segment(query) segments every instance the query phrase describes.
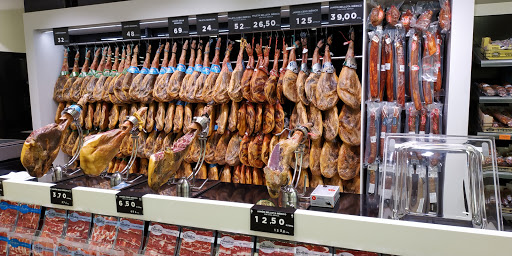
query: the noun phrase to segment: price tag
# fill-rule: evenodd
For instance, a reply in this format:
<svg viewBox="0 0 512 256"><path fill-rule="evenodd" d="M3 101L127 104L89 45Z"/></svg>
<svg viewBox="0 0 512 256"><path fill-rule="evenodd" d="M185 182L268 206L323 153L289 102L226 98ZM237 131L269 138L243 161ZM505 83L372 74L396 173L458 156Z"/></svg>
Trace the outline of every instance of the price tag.
<svg viewBox="0 0 512 256"><path fill-rule="evenodd" d="M267 206L259 205L254 205L250 211L250 229L254 231L258 231L272 233L294 236L294 212L297 210L294 208L279 208Z"/></svg>
<svg viewBox="0 0 512 256"><path fill-rule="evenodd" d="M188 16L185 16L181 17L172 17L168 19L169 36L172 37L179 37L188 36L189 34L189 27Z"/></svg>
<svg viewBox="0 0 512 256"><path fill-rule="evenodd" d="M500 134L499 136L499 140L511 140L511 135L505 134Z"/></svg>
<svg viewBox="0 0 512 256"><path fill-rule="evenodd" d="M123 39L140 39L141 37L140 21L131 21L129 22L122 22L122 29Z"/></svg>
<svg viewBox="0 0 512 256"><path fill-rule="evenodd" d="M242 33L251 32L252 30L252 15L250 11L244 11L240 12L228 13L228 28L230 33Z"/></svg>
<svg viewBox="0 0 512 256"><path fill-rule="evenodd" d="M339 1L335 1L333 2L329 2L329 24L345 25L348 24L363 24L363 2L348 2L350 3Z"/></svg>
<svg viewBox="0 0 512 256"><path fill-rule="evenodd" d="M69 40L69 35L68 28L55 28L53 29L54 43L56 45L65 45L70 43Z"/></svg>
<svg viewBox="0 0 512 256"><path fill-rule="evenodd" d="M309 28L314 27L321 27L321 3L316 3L314 4L302 5L294 6L290 6L290 28L293 29Z"/></svg>
<svg viewBox="0 0 512 256"><path fill-rule="evenodd" d="M73 203L72 190L68 188L59 188L55 187L56 185L50 188L50 195L51 203L54 204L69 206L73 206Z"/></svg>
<svg viewBox="0 0 512 256"><path fill-rule="evenodd" d="M120 213L125 213L139 215L143 215L143 208L142 197L134 196L120 195L116 195L116 200L117 212Z"/></svg>
<svg viewBox="0 0 512 256"><path fill-rule="evenodd" d="M276 30L281 30L281 8L268 8L266 9L256 10L252 12L252 27L253 31Z"/></svg>
<svg viewBox="0 0 512 256"><path fill-rule="evenodd" d="M206 15L198 15L197 18L197 34L200 35L217 35L219 31L218 15L216 14L208 14Z"/></svg>

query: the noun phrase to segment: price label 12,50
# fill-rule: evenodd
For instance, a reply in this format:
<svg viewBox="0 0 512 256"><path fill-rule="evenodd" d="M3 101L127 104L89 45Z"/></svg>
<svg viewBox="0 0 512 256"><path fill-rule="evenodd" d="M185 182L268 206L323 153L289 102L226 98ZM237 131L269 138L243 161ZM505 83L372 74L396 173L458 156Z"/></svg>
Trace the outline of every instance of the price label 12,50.
<svg viewBox="0 0 512 256"><path fill-rule="evenodd" d="M314 27L321 27L321 6L320 2L315 4L293 6L290 7L290 28L293 29L309 28Z"/></svg>
<svg viewBox="0 0 512 256"><path fill-rule="evenodd" d="M294 216L295 208L280 208L258 205L254 205L250 211L250 229L254 231L258 231L272 233L294 236Z"/></svg>
<svg viewBox="0 0 512 256"><path fill-rule="evenodd" d="M217 35L219 31L218 15L216 14L208 14L206 15L198 15L197 18L197 34L200 35Z"/></svg>
<svg viewBox="0 0 512 256"><path fill-rule="evenodd" d="M363 2L347 2L337 1L335 2L329 2L329 24L343 25L352 24L363 24Z"/></svg>

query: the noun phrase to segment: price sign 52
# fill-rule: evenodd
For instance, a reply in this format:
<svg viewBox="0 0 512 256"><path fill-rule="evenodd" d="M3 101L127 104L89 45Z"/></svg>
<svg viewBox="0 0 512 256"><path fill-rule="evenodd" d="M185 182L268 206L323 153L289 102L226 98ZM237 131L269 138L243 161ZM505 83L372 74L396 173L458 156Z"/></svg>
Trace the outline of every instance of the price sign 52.
<svg viewBox="0 0 512 256"><path fill-rule="evenodd" d="M252 30L251 23L252 19L250 11L244 11L240 12L228 13L228 28L230 33L240 33L251 32Z"/></svg>
<svg viewBox="0 0 512 256"><path fill-rule="evenodd" d="M218 34L219 30L218 15L216 14L209 14L205 15L198 15L197 18L197 34L200 35L214 35Z"/></svg>
<svg viewBox="0 0 512 256"><path fill-rule="evenodd" d="M349 24L361 24L363 21L363 2L355 2L347 3L339 1L334 2L329 2L329 23L332 24L344 25Z"/></svg>

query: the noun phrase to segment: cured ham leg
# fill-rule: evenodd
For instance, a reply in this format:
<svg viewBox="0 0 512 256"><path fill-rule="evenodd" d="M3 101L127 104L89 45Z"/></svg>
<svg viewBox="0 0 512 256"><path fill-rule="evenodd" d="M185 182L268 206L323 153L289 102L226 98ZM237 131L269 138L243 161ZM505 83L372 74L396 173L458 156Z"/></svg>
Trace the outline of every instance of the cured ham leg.
<svg viewBox="0 0 512 256"><path fill-rule="evenodd" d="M64 51L64 58L63 63L59 77L58 77L54 87L53 99L57 102L63 102L64 100L62 97L62 93L65 85L68 79L69 79L68 58L68 51L66 48Z"/></svg>
<svg viewBox="0 0 512 256"><path fill-rule="evenodd" d="M290 167L293 153L297 148L302 140L303 140L304 134L302 131L296 130L290 138L280 142L272 149L269 160L268 161L268 165L264 169L266 185L270 196L273 198L277 198L281 187L286 185L290 182L288 174L291 168ZM306 126L310 127L310 123Z"/></svg>
<svg viewBox="0 0 512 256"><path fill-rule="evenodd" d="M296 41L294 46L292 48L290 53L289 62L283 79L283 95L291 101L297 103L299 99L298 98L296 84L299 71L298 66L296 62L296 58L295 49L300 46L300 41Z"/></svg>
<svg viewBox="0 0 512 256"><path fill-rule="evenodd" d="M205 48L203 64L202 69L199 76L195 80L193 85L194 89L194 94L192 97L194 102L200 102L204 103L203 96L204 87L206 79L210 73L210 62L209 58L210 48L211 42L214 40L210 40L207 44Z"/></svg>
<svg viewBox="0 0 512 256"><path fill-rule="evenodd" d="M361 101L361 84L358 76L356 72L357 66L354 56L354 31L351 31L350 41L344 64L339 76L339 80L337 86L337 93L340 99L351 108L359 108Z"/></svg>
<svg viewBox="0 0 512 256"><path fill-rule="evenodd" d="M265 96L266 100L269 104L273 105L277 103L277 91L276 93L277 88L277 84L279 77L278 68L280 53L279 49L277 47L277 36L276 39L276 45L275 50L273 67L271 71L270 70L270 75L268 79L265 84L264 91Z"/></svg>
<svg viewBox="0 0 512 256"><path fill-rule="evenodd" d="M337 89L338 79L336 75L335 70L332 64L331 59L329 48L332 42L332 37L329 37L327 41L328 41L325 47L325 52L323 62L323 66L322 73L320 76L316 90L316 105L320 110L324 111L329 109L335 106L338 100Z"/></svg>
<svg viewBox="0 0 512 256"><path fill-rule="evenodd" d="M167 89L167 92L171 100L172 99L178 99L183 79L185 77L186 73L185 61L186 59L186 52L188 48L188 39L183 46L182 51L180 58L179 63L176 70L172 75L169 82ZM192 43L191 48L195 48L195 39Z"/></svg>
<svg viewBox="0 0 512 256"><path fill-rule="evenodd" d="M133 101L140 102L141 100L140 96L150 96L152 95L147 95L146 91L146 95L140 95L144 89L142 88L144 87L143 82L144 78L149 74L149 66L151 51L151 46L150 44L147 48L145 60L143 64L143 66L140 72L135 75L137 76L134 77L130 87L128 91L126 91L129 99ZM159 55L160 51L159 52L158 50L157 55ZM125 89L123 86L123 90Z"/></svg>
<svg viewBox="0 0 512 256"><path fill-rule="evenodd" d="M63 136L64 132L69 126L73 120L72 116L66 113L60 117L58 125L57 123L49 124L33 131L24 142L20 158L22 164L30 175L34 177L41 177L49 171L53 162L57 156L63 142ZM77 104L83 109L88 99L89 95L84 95Z"/></svg>
<svg viewBox="0 0 512 256"><path fill-rule="evenodd" d="M167 148L163 151L158 152L152 155L149 160L148 171L148 186L155 191L158 191L162 185L166 183L170 178L176 174L184 159L189 152L192 144L196 140L202 129L201 125L198 123L192 123L190 127L190 131L173 143L172 147Z"/></svg>
<svg viewBox="0 0 512 256"><path fill-rule="evenodd" d="M253 55L254 47L254 38L253 36L252 43L252 47L250 43L246 45L245 49L248 56L248 62L247 67L243 73L241 81L241 86L242 94L243 98L244 98L249 101L252 101L252 95L250 82L254 72L254 53Z"/></svg>
<svg viewBox="0 0 512 256"><path fill-rule="evenodd" d="M306 80L305 85L305 93L307 98L309 102L314 103L312 104L316 106L316 90L321 73L322 67L320 63L320 56L319 52L324 43L321 39L317 44L316 48L315 48L312 60L312 71Z"/></svg>
<svg viewBox="0 0 512 256"><path fill-rule="evenodd" d="M159 75L159 69L158 71L160 54L164 45L160 45L155 55L150 70L149 68L149 73L145 75L139 87L132 87L130 91L130 95L138 101L145 104L149 103L153 100L152 93L154 86L156 80Z"/></svg>
<svg viewBox="0 0 512 256"><path fill-rule="evenodd" d="M116 78L119 73L118 72L119 67L120 69L119 60L119 47L116 47L115 51L113 67L110 62L107 62L108 68L111 69L103 83L103 90L101 98L101 100L106 102L110 102L109 94L110 92L111 86L110 86L112 81ZM123 48L123 55L125 55L124 50ZM123 57L123 61L124 59L126 57ZM121 68L123 67L122 65Z"/></svg>
<svg viewBox="0 0 512 256"><path fill-rule="evenodd" d="M96 73L98 69L99 63L98 64L100 53L100 51L101 51L102 58L101 59L103 63L105 55L106 54L102 51L102 48L98 48L95 53L95 55L89 71L86 76L83 80L81 86L80 93L80 97L86 94L90 94L90 98L89 101L93 100L91 99L93 92L95 84L95 82L90 84L89 82L95 78Z"/></svg>
<svg viewBox="0 0 512 256"><path fill-rule="evenodd" d="M305 87L306 79L308 78L309 74L309 70L307 64L308 55L307 42L307 38L305 37L301 39L301 43L303 48L302 53L302 62L299 74L298 74L296 83L298 100L299 99L305 106L309 106L309 101L305 93Z"/></svg>
<svg viewBox="0 0 512 256"><path fill-rule="evenodd" d="M101 100L101 94L95 92L97 82L99 81L101 76L103 76L103 72L105 68L106 61L106 57L111 55L111 49L112 48L108 47L108 55L107 52L107 48L105 47L102 52L102 56L99 65L97 69L89 80L87 84L85 89L85 93L91 95L89 103L90 102L96 102L100 100ZM110 57L108 57L109 59L110 61Z"/></svg>
<svg viewBox="0 0 512 256"><path fill-rule="evenodd" d="M211 102L212 101L214 96L213 93L215 84L221 70L220 67L220 54L221 40L220 36L217 40L215 50L215 54L214 58L212 61L211 69L207 70L208 73L204 83L202 95L202 102L207 103Z"/></svg>
<svg viewBox="0 0 512 256"><path fill-rule="evenodd" d="M122 52L121 61L118 68L122 71L120 72L116 72L115 76L111 79L109 84L108 87L108 97L109 101L115 104L120 104L122 103L119 98L115 95L115 89L117 82L117 80L122 76L123 78L127 71L128 67L127 61L130 54L130 46L128 46L128 50L123 49Z"/></svg>
<svg viewBox="0 0 512 256"><path fill-rule="evenodd" d="M67 101L68 102L72 101L71 98L72 86L74 82L75 82L79 75L79 51L77 51L75 55L73 69L69 77L66 81L64 86L62 90L62 94L61 96L63 101Z"/></svg>
<svg viewBox="0 0 512 256"><path fill-rule="evenodd" d="M262 103L266 101L265 92L264 93L265 84L268 79L268 72L269 58L271 39L270 37L269 43L264 52L264 58L260 62L260 57L262 53L262 45L256 45L256 51L258 55L259 62L258 63L259 65L256 70L251 80L251 92L253 101Z"/></svg>
<svg viewBox="0 0 512 256"><path fill-rule="evenodd" d="M236 66L231 75L231 79L229 84L228 93L229 96L232 101L236 102L240 102L243 98L242 90L241 85L241 80L244 72L243 55L244 50L246 42L242 37L242 39L240 43L240 48L239 53L237 58L237 62Z"/></svg>
<svg viewBox="0 0 512 256"><path fill-rule="evenodd" d="M186 87L187 88L185 96L185 100L189 102L197 102L195 98L196 90L197 92L198 79L199 77L202 73L203 69L203 65L201 64L202 54L202 44L200 44L199 48L197 51L197 56L193 72L189 79L188 79ZM208 51L209 53L209 48L210 42L207 42L205 49L205 54L206 56ZM185 83L185 78L184 81Z"/></svg>
<svg viewBox="0 0 512 256"><path fill-rule="evenodd" d="M288 46L284 41L284 37L283 39L283 64L281 69L280 70L280 74L279 79L277 83L276 90L276 95L277 99L280 104L284 104L283 85L285 74L286 73L289 59L288 58L289 54L288 50Z"/></svg>
<svg viewBox="0 0 512 256"><path fill-rule="evenodd" d="M98 176L106 169L111 161L119 151L121 144L125 138L130 132L133 127L133 123L130 121L125 121L120 127L119 129L115 129L105 132L92 135L86 137L84 144L80 152L80 167L86 175L93 176ZM140 117L146 113L148 107L142 107L133 115L138 119L138 123L142 124Z"/></svg>
<svg viewBox="0 0 512 256"><path fill-rule="evenodd" d="M128 93L134 77L140 72L137 65L138 61L138 44L133 50L133 54L134 55L130 56L131 53L130 48L128 45L127 54L127 58L125 62L125 71L123 71L122 75L117 78L114 87L114 93L118 100L119 98L119 103L130 103L129 97Z"/></svg>
<svg viewBox="0 0 512 256"><path fill-rule="evenodd" d="M106 62L104 66L103 72L97 74L99 78L98 79L96 83L94 88L93 97L94 101L102 101L106 90L105 88L106 88L108 84L106 82L107 80L110 76L110 71L112 68L112 64L111 60L112 52L110 46L108 49ZM118 55L118 47L116 47L115 54Z"/></svg>
<svg viewBox="0 0 512 256"><path fill-rule="evenodd" d="M189 62L188 61L189 66L187 69L183 78L178 96L179 99L183 101L190 102L190 101L187 97L187 93L189 90L188 86L190 86L188 82L194 73L195 71L195 65L196 48L193 40L192 44ZM202 40L199 40L199 43L197 51L198 58L199 62L201 58L202 43Z"/></svg>
<svg viewBox="0 0 512 256"><path fill-rule="evenodd" d="M84 65L83 63L82 69L80 74L74 82L72 83L70 91L70 95L69 97L71 101L77 101L80 99L81 89L81 85L89 70L91 51L89 49L86 53L85 60Z"/></svg>
<svg viewBox="0 0 512 256"><path fill-rule="evenodd" d="M221 104L229 102L230 99L228 93L229 84L231 79L231 75L233 70L230 61L230 54L232 50L233 46L233 42L228 40L226 50L225 56L223 62L222 70L216 80L213 92L213 99L216 103Z"/></svg>
<svg viewBox="0 0 512 256"><path fill-rule="evenodd" d="M175 72L176 62L177 43L173 44L171 59L169 62L167 62L168 48L166 44L166 51L164 54L164 59L162 63L162 68L161 68L159 77L158 77L153 90L153 96L156 101L162 102L171 101L170 97L167 92L168 85L173 73Z"/></svg>

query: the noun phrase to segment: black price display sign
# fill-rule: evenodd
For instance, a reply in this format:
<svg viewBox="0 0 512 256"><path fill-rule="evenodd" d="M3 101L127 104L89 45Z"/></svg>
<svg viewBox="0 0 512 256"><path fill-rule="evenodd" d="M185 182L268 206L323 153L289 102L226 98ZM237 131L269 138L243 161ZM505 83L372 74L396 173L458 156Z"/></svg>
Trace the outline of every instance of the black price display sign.
<svg viewBox="0 0 512 256"><path fill-rule="evenodd" d="M252 27L254 31L275 30L281 30L281 8L267 8L269 9L256 10L252 12Z"/></svg>
<svg viewBox="0 0 512 256"><path fill-rule="evenodd" d="M119 213L125 213L139 215L143 215L143 208L142 197L136 196L120 195L116 195L116 199L117 211Z"/></svg>
<svg viewBox="0 0 512 256"><path fill-rule="evenodd" d="M329 24L343 25L350 24L363 24L363 2L345 2L337 1L335 2L329 2Z"/></svg>
<svg viewBox="0 0 512 256"><path fill-rule="evenodd" d="M294 212L297 210L294 208L279 208L267 206L259 205L254 205L250 211L250 229L254 231L258 231L272 233L294 236Z"/></svg>
<svg viewBox="0 0 512 256"><path fill-rule="evenodd" d="M53 30L54 40L54 44L57 45L65 45L70 43L69 40L69 33L68 28L54 28Z"/></svg>
<svg viewBox="0 0 512 256"><path fill-rule="evenodd" d="M188 16L185 16L181 17L172 17L168 19L169 36L172 37L179 37L188 36L189 34L189 27Z"/></svg>
<svg viewBox="0 0 512 256"><path fill-rule="evenodd" d="M197 34L200 35L214 35L218 34L219 30L218 15L216 14L209 14L205 15L198 15L197 18Z"/></svg>
<svg viewBox="0 0 512 256"><path fill-rule="evenodd" d="M122 29L123 39L140 39L141 37L140 21L131 21L129 22L122 22Z"/></svg>
<svg viewBox="0 0 512 256"><path fill-rule="evenodd" d="M50 188L50 195L51 203L54 204L69 206L73 206L73 202L72 191L70 188L59 188L54 186Z"/></svg>
<svg viewBox="0 0 512 256"><path fill-rule="evenodd" d="M290 28L293 29L309 28L314 27L321 27L321 4L319 3L317 4L300 5L294 6L290 6Z"/></svg>
<svg viewBox="0 0 512 256"><path fill-rule="evenodd" d="M252 30L252 16L250 11L244 11L240 12L228 13L228 28L230 33L242 33L251 32Z"/></svg>

